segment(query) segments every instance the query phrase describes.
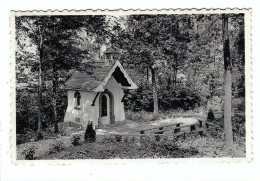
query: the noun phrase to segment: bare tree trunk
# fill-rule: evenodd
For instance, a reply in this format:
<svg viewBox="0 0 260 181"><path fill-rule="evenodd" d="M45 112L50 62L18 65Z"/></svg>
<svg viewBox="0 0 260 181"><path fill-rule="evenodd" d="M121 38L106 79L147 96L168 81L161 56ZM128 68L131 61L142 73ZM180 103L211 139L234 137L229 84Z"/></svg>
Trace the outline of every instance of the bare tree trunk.
<svg viewBox="0 0 260 181"><path fill-rule="evenodd" d="M228 16L225 14L222 15L222 19L223 39L224 59L225 78L224 83L225 84L224 89L225 93L224 112L224 123L225 139L225 143L226 149L232 149L233 147L233 136L232 129L231 114L232 108L231 110L232 90L232 72L231 74L232 65L230 57L229 39L228 32Z"/></svg>
<svg viewBox="0 0 260 181"><path fill-rule="evenodd" d="M174 53L174 81L173 79L174 90L176 93L177 85L176 87L177 83L177 78L178 64L176 63L178 63L177 59L177 55L178 54Z"/></svg>
<svg viewBox="0 0 260 181"><path fill-rule="evenodd" d="M57 133L58 133L58 129L57 116L57 95L58 79L58 75L56 66L56 62L54 61L52 66L53 66L52 78L53 88L53 105L54 121L54 132Z"/></svg>
<svg viewBox="0 0 260 181"><path fill-rule="evenodd" d="M174 86L174 90L176 93L177 85L177 69L175 67L174 72L174 82L173 80Z"/></svg>
<svg viewBox="0 0 260 181"><path fill-rule="evenodd" d="M146 73L147 82L149 83L149 66L147 62Z"/></svg>
<svg viewBox="0 0 260 181"><path fill-rule="evenodd" d="M39 104L38 102L39 106L38 121L38 132L41 132L42 130L42 65L43 53L43 49L41 44L40 43L39 52L39 56L40 60L39 65L39 85L38 92Z"/></svg>
<svg viewBox="0 0 260 181"><path fill-rule="evenodd" d="M158 101L157 90L156 75L155 69L152 67L151 67L152 83L153 94L154 108L154 114L157 115L159 114L158 107Z"/></svg>

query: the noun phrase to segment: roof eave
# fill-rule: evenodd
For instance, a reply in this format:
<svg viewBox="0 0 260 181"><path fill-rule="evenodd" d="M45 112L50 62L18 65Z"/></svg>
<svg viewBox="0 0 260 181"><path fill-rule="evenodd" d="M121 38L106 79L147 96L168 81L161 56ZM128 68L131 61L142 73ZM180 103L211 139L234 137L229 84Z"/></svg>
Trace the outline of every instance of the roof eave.
<svg viewBox="0 0 260 181"><path fill-rule="evenodd" d="M116 67L119 67L122 72L128 81L131 86L129 87L124 87L124 89L138 89L138 87L131 79L127 73L124 69L120 62L117 60L112 67L110 71L106 77L101 83L101 84L94 89L95 92L100 92L104 91L104 87L107 83L107 82L112 75L112 74L115 70Z"/></svg>

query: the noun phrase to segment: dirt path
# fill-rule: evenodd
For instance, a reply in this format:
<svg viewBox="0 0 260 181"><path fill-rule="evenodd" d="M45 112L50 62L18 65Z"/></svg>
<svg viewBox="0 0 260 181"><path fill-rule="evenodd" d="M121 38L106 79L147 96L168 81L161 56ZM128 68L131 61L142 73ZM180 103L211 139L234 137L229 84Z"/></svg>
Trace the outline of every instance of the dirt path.
<svg viewBox="0 0 260 181"><path fill-rule="evenodd" d="M182 123L188 125L193 124L197 122L197 119L193 118L184 118L181 117L177 118L173 118L163 119L158 121L146 122L142 122L126 121L125 124L117 125L104 125L103 127L96 130L97 134L97 135L116 134L136 134L140 132L140 130L145 129L147 129L155 127L169 125L169 124Z"/></svg>

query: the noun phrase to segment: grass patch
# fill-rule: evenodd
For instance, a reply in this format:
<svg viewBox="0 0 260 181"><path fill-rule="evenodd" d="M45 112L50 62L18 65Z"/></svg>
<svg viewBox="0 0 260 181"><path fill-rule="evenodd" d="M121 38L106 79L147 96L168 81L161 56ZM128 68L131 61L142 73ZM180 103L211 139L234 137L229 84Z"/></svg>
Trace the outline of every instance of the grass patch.
<svg viewBox="0 0 260 181"><path fill-rule="evenodd" d="M97 137L97 141L92 143L84 143L78 146L70 146L58 153L49 154L47 153L36 159L48 160L59 159L111 159L115 158L124 159L136 159L159 158L202 158L200 157L209 158L232 157L245 157L246 155L245 146L244 141L240 139L235 141L235 149L231 151L232 150L225 150L223 132L213 130L215 131L209 131L202 136L196 133L192 134L188 134L184 137L181 137L177 140L167 140L155 141L155 139L136 139L132 137L123 136L122 139L111 138L99 136Z"/></svg>
<svg viewBox="0 0 260 181"><path fill-rule="evenodd" d="M55 154L47 154L43 155L40 159L110 159L114 158L127 159L132 159L137 158L141 159L148 158L178 158L191 157L199 153L197 149L193 147L187 148L189 149L184 148L180 148L173 143L167 142L169 143L165 143L150 141L142 141L142 143L137 140L125 141L120 141L112 140L109 138L103 138L93 143L85 143L82 145L75 147L70 147L63 151L59 153Z"/></svg>
<svg viewBox="0 0 260 181"><path fill-rule="evenodd" d="M192 110L186 111L182 110L182 109L159 112L159 114L158 115L154 115L153 112L141 111L136 112L130 111L126 111L126 119L131 120L129 121L143 122L147 122L170 118L183 117L203 118L206 118L207 114L207 111L203 108L197 108Z"/></svg>

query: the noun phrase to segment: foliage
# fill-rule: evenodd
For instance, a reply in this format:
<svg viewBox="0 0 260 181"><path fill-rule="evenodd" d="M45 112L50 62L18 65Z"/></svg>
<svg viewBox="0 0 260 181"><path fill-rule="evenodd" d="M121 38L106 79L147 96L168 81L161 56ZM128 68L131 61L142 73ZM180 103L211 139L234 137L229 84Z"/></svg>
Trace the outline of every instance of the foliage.
<svg viewBox="0 0 260 181"><path fill-rule="evenodd" d="M16 25L17 29L16 36L17 42L16 61L16 128L18 136L17 143L27 142L34 137L27 135L28 130L37 130L39 117L39 112L41 112L42 125L43 129L53 127L58 121L62 123L67 105L67 95L64 84L71 74L83 64L102 59L104 49L111 46L121 51L121 62L139 88L128 92L124 104L128 112L126 118L137 121L151 121L163 117L162 113L174 116L183 116L190 111L202 109L205 113L208 98L216 96L223 99L224 69L223 59L222 24L220 14L197 15L134 15L118 17L108 16L48 16L34 17L22 16L16 17ZM229 21L230 51L233 64L233 77L232 92L233 98L245 98L245 59L244 14L229 14ZM38 102L39 90L39 51L38 46L39 34L37 34L40 21L45 30L42 34L43 38L42 95L42 107L40 111ZM155 90L158 101L159 117L145 113L154 111ZM238 107L233 106L235 111L244 109L243 105ZM61 134L65 134L63 130L59 130ZM140 112L134 115L128 113Z"/></svg>
<svg viewBox="0 0 260 181"><path fill-rule="evenodd" d="M169 110L178 109L191 110L196 108L199 107L204 104L205 105L200 98L199 95L196 95L186 88L181 88L177 90L173 95L173 93L171 89L167 89L163 86L166 84L162 84L162 86L158 88L158 97L159 107L161 111L165 111ZM145 84L139 84L139 89L131 91L126 97L125 100L125 108L128 110L136 111L140 111L142 110L152 112L153 110L153 102L152 93L149 87L149 85L144 83Z"/></svg>
<svg viewBox="0 0 260 181"><path fill-rule="evenodd" d="M17 134L16 137L16 143L17 145L20 144L27 142L30 142L33 138L33 141L36 137L36 132L30 129L28 129L24 131L24 134Z"/></svg>
<svg viewBox="0 0 260 181"><path fill-rule="evenodd" d="M144 137L142 141L131 136L130 138L128 135L128 140L136 139L133 141L120 141L122 142L113 141L109 138L103 137L99 137L96 142L81 145L76 147L72 146L67 148L61 152L54 154L50 155L46 154L39 158L40 159L107 159L117 158L126 159L134 159L141 158L139 159L152 158L198 158L205 157L203 158L228 157L245 157L245 142L238 137L235 137L239 139L235 141L235 145L236 149L233 151L227 151L224 149L223 138L223 132L219 131L218 136L213 136L210 130L205 136L193 135L186 135L186 138L179 138L179 141L174 142L171 140L165 140L157 141L154 139L145 139ZM122 140L125 140L125 136L123 136Z"/></svg>
<svg viewBox="0 0 260 181"><path fill-rule="evenodd" d="M64 149L64 145L62 141L56 141L53 143L51 143L49 151L49 154L52 154L60 152Z"/></svg>
<svg viewBox="0 0 260 181"><path fill-rule="evenodd" d="M66 107L66 92L64 89L64 80L67 80L72 70L82 62L82 59L93 57L93 51L99 49L94 44L100 44L106 37L104 29L105 27L105 16L20 16L16 18L16 39L17 46L16 59L17 67L16 71L17 75L17 122L17 133L22 133L24 128L31 124L30 121L31 116L35 117L38 116L37 120L39 124L43 121L47 126L54 125L56 133L58 130L57 122L63 120L64 114ZM43 70L43 73L38 73Z"/></svg>
<svg viewBox="0 0 260 181"><path fill-rule="evenodd" d="M37 132L36 139L38 141L43 139L44 138L43 135L42 131L38 131L40 132Z"/></svg>
<svg viewBox="0 0 260 181"><path fill-rule="evenodd" d="M122 140L122 135L116 135L115 138L117 142L121 142Z"/></svg>
<svg viewBox="0 0 260 181"><path fill-rule="evenodd" d="M86 129L84 138L86 142L95 142L96 140L96 132L93 127L93 122L91 121L89 121Z"/></svg>
<svg viewBox="0 0 260 181"><path fill-rule="evenodd" d="M73 134L71 138L71 144L75 146L76 146L80 145L81 135L82 134Z"/></svg>
<svg viewBox="0 0 260 181"><path fill-rule="evenodd" d="M28 148L23 151L22 154L23 155L25 160L33 160L34 159L35 151L36 148L33 146L32 146Z"/></svg>
<svg viewBox="0 0 260 181"><path fill-rule="evenodd" d="M213 113L212 109L210 109L207 116L207 121L211 121L215 119L214 113Z"/></svg>

